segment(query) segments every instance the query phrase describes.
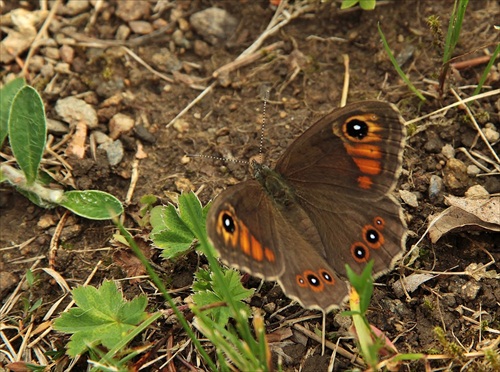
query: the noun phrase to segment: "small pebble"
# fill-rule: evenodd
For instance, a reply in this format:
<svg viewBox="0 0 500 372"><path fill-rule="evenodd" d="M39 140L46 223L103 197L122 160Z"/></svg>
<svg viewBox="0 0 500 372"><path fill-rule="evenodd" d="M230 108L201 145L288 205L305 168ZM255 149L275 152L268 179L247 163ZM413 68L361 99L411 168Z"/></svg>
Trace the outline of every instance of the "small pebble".
<svg viewBox="0 0 500 372"><path fill-rule="evenodd" d="M60 56L59 49L58 49L54 47L46 47L48 48L44 48L44 49L42 52L46 57L55 60L59 60L60 58Z"/></svg>
<svg viewBox="0 0 500 372"><path fill-rule="evenodd" d="M401 190L400 189L399 194L404 203L410 206L415 208L419 206L418 205L417 195L409 191L405 190Z"/></svg>
<svg viewBox="0 0 500 372"><path fill-rule="evenodd" d="M61 134L65 134L69 132L67 125L62 122L58 120L47 118L46 121L47 126L47 130L49 133L61 135Z"/></svg>
<svg viewBox="0 0 500 372"><path fill-rule="evenodd" d="M56 64L55 68L54 68L57 73L69 75L71 74L70 64L61 62Z"/></svg>
<svg viewBox="0 0 500 372"><path fill-rule="evenodd" d="M120 140L116 140L112 142L107 142L100 145L99 146L98 148L106 151L106 156L107 154L108 161L111 166L115 166L119 164L123 158L124 154L124 151L122 143Z"/></svg>
<svg viewBox="0 0 500 372"><path fill-rule="evenodd" d="M135 120L129 116L121 113L116 113L112 118L109 123L109 129L110 133L109 135L113 140L119 138L122 133L127 133L133 129L135 124Z"/></svg>
<svg viewBox="0 0 500 372"><path fill-rule="evenodd" d="M181 118L179 118L174 122L173 126L178 132L183 133L187 132L189 130L189 126L190 126L188 122Z"/></svg>
<svg viewBox="0 0 500 372"><path fill-rule="evenodd" d="M210 46L205 42L201 40L197 39L196 39L193 44L194 48L193 49L196 55L200 57L209 57L212 53Z"/></svg>
<svg viewBox="0 0 500 372"><path fill-rule="evenodd" d="M458 191L466 187L468 182L467 169L466 165L461 161L457 159L453 158L448 160L444 169L444 183L449 189L453 190Z"/></svg>
<svg viewBox="0 0 500 372"><path fill-rule="evenodd" d="M150 33L154 30L153 29L152 25L148 22L144 21L130 21L128 25L133 32L140 35L145 35Z"/></svg>
<svg viewBox="0 0 500 372"><path fill-rule="evenodd" d="M98 123L96 110L92 106L88 104L84 101L78 98L70 96L57 101L55 107L56 112L63 120L71 125L75 125L82 120L89 128L93 129L97 127Z"/></svg>
<svg viewBox="0 0 500 372"><path fill-rule="evenodd" d="M40 74L45 78L50 79L55 75L55 71L54 66L50 63L45 63L47 64L43 65L40 71Z"/></svg>
<svg viewBox="0 0 500 372"><path fill-rule="evenodd" d="M59 49L59 53L62 61L66 63L70 64L73 62L74 58L74 50L71 46L67 45L62 45Z"/></svg>
<svg viewBox="0 0 500 372"><path fill-rule="evenodd" d="M441 194L443 185L443 181L441 177L436 175L432 175L430 179L430 181L428 191L429 198L432 202L436 202L442 196Z"/></svg>
<svg viewBox="0 0 500 372"><path fill-rule="evenodd" d="M80 14L84 12L88 9L90 5L88 0L69 0L64 6L60 7L60 10L58 10L58 14L74 16Z"/></svg>
<svg viewBox="0 0 500 372"><path fill-rule="evenodd" d="M436 132L428 131L427 133L426 131L427 139L427 140L424 146L424 148L427 152L432 153L439 153L443 147L443 145L442 141Z"/></svg>
<svg viewBox="0 0 500 372"><path fill-rule="evenodd" d="M465 192L465 196L469 198L480 198L489 196L489 194L488 192L483 186L479 185L475 185L471 187Z"/></svg>
<svg viewBox="0 0 500 372"><path fill-rule="evenodd" d="M195 29L198 34L211 44L214 45L231 37L235 32L238 24L238 20L225 10L220 8L212 7L195 13L191 15L190 20L191 26Z"/></svg>
<svg viewBox="0 0 500 372"><path fill-rule="evenodd" d="M130 28L127 26L123 24L119 26L116 32L116 39L119 40L126 40L129 36L131 32Z"/></svg>
<svg viewBox="0 0 500 372"><path fill-rule="evenodd" d="M475 280L471 280L461 287L461 291L464 296L467 300L475 300L481 288L481 285L476 281Z"/></svg>
<svg viewBox="0 0 500 372"><path fill-rule="evenodd" d="M492 128L486 128L486 127L481 130L488 141L490 143L496 142L500 137L500 133L494 129Z"/></svg>
<svg viewBox="0 0 500 372"><path fill-rule="evenodd" d="M100 145L101 144L108 142L112 142L112 140L108 135L103 132L97 130L92 132L91 136L93 136L96 143Z"/></svg>
<svg viewBox="0 0 500 372"><path fill-rule="evenodd" d="M148 19L150 12L150 5L148 1L117 1L117 8L115 14L116 16L126 22L129 22L141 19Z"/></svg>
<svg viewBox="0 0 500 372"><path fill-rule="evenodd" d="M481 171L481 169L475 165L473 164L468 166L467 167L467 174L470 176L474 176L478 175Z"/></svg>
<svg viewBox="0 0 500 372"><path fill-rule="evenodd" d="M152 144L156 142L156 137L146 129L143 125L139 124L134 127L134 130L136 137L145 142Z"/></svg>
<svg viewBox="0 0 500 372"><path fill-rule="evenodd" d="M454 158L455 154L455 149L449 144L447 144L442 147L441 152L447 159Z"/></svg>

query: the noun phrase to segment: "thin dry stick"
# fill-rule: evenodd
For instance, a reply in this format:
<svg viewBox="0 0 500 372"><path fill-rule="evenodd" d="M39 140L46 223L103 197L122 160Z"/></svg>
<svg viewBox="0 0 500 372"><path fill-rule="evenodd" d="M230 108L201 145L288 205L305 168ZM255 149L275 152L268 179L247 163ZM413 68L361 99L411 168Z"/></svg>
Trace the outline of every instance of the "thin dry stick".
<svg viewBox="0 0 500 372"><path fill-rule="evenodd" d="M138 160L137 158L133 160L132 165L131 179L129 188L124 202L127 206L130 203L139 177L139 173L138 169L139 163L139 158Z"/></svg>
<svg viewBox="0 0 500 372"><path fill-rule="evenodd" d="M350 79L350 62L349 55L345 54L343 54L344 67L345 67L344 81L341 100L340 107L344 107L346 105L347 101Z"/></svg>
<svg viewBox="0 0 500 372"><path fill-rule="evenodd" d="M27 73L30 62L30 60L38 48L40 40L47 30L58 8L61 3L61 0L56 0L46 19L44 23L40 29L33 42L26 58L22 71L22 76L27 76Z"/></svg>
<svg viewBox="0 0 500 372"><path fill-rule="evenodd" d="M453 107L459 106L464 104L465 103L478 100L479 99L488 97L500 94L500 89L498 89L480 94L464 99L460 102L456 102L445 107L428 114L422 116L405 122L405 125L409 125L420 121L429 117L448 110Z"/></svg>
<svg viewBox="0 0 500 372"><path fill-rule="evenodd" d="M62 232L62 230L68 217L70 212L66 210L56 227L55 231L50 243L49 254L49 267L56 271L55 266L55 258L57 253L58 245L58 240Z"/></svg>
<svg viewBox="0 0 500 372"><path fill-rule="evenodd" d="M153 74L170 83L173 83L174 81L173 79L155 70L145 62L136 54L131 50L128 48L124 46L121 47L134 59L140 64Z"/></svg>
<svg viewBox="0 0 500 372"><path fill-rule="evenodd" d="M256 52L243 57L239 57L235 60L219 68L213 72L212 76L215 78L219 77L222 74L226 74L230 72L245 66L254 62L262 58L267 55L271 52L278 49L285 47L285 42L279 41L263 48Z"/></svg>

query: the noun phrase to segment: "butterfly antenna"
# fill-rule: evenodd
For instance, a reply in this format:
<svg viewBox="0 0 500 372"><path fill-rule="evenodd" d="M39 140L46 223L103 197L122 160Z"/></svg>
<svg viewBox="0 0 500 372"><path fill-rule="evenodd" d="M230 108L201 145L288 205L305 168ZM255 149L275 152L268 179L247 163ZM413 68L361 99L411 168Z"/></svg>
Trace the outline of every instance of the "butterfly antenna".
<svg viewBox="0 0 500 372"><path fill-rule="evenodd" d="M263 157L263 145L264 133L266 118L266 110L267 102L269 98L270 91L267 89L265 95L263 105L262 123L260 137L259 150L260 164L262 164L264 160Z"/></svg>
<svg viewBox="0 0 500 372"><path fill-rule="evenodd" d="M186 154L187 157L194 158L202 158L214 160L221 160L225 162L230 162L244 164L248 164L249 162L245 160L235 159L222 157L214 156L199 154Z"/></svg>

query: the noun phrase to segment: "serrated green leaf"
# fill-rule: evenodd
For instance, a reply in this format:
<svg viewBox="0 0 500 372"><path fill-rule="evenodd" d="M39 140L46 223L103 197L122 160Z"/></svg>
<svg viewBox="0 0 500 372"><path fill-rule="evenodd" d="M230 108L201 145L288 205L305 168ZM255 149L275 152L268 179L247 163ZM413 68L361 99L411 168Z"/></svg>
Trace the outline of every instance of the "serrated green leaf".
<svg viewBox="0 0 500 372"><path fill-rule="evenodd" d="M168 259L174 258L183 253L190 248L192 243L195 238L193 234L189 228L180 217L177 210L173 205L170 204L166 206L159 206L152 209L150 221L153 228L150 236L154 244L158 247L163 249L162 256Z"/></svg>
<svg viewBox="0 0 500 372"><path fill-rule="evenodd" d="M205 221L203 218L203 212L201 202L193 192L182 194L179 198L179 208L180 216L182 220L188 227L195 236L206 235L205 226Z"/></svg>
<svg viewBox="0 0 500 372"><path fill-rule="evenodd" d="M147 318L147 313L144 312L147 304L146 296L140 296L130 301L125 301L113 282L105 281L99 289L89 286L75 288L72 292L74 301L78 307L71 309L55 320L54 328L59 331L72 334L68 347L67 353L73 357L86 351L89 345L101 344L110 349L119 343L125 335L135 329L140 322Z"/></svg>
<svg viewBox="0 0 500 372"><path fill-rule="evenodd" d="M223 287L227 288L236 306L236 311L250 314L250 308L240 300L248 298L252 295L254 291L244 288L241 283L241 276L237 271L230 269L223 272L223 282L220 284L213 274L205 270L199 270L195 275L196 280L193 284L193 291L195 292L192 297L194 302L197 306L204 306L219 302L228 302L224 295ZM226 325L231 315L231 310L227 307L216 307L207 311L210 317L216 322L222 326Z"/></svg>
<svg viewBox="0 0 500 372"><path fill-rule="evenodd" d="M165 230L169 230L174 232L183 237L192 241L194 238L193 234L187 225L184 223L175 207L171 204L164 206L160 206L154 207L151 211L151 217L150 221L153 228L152 232L154 233Z"/></svg>
<svg viewBox="0 0 500 372"><path fill-rule="evenodd" d="M149 234L155 246L156 246L162 249L162 256L166 259L171 259L176 257L184 253L191 247L194 237L186 238L185 236L172 231L164 230Z"/></svg>
<svg viewBox="0 0 500 372"><path fill-rule="evenodd" d="M76 214L83 217L94 220L102 220L111 219L116 217L123 213L123 207L120 201L112 195L108 193L96 190L87 190L85 191L73 191L65 192L63 200L59 204Z"/></svg>
<svg viewBox="0 0 500 372"><path fill-rule="evenodd" d="M47 133L44 106L40 96L36 90L29 86L25 86L18 90L12 102L8 123L9 139L12 151L20 168L25 174L28 186L33 184L37 177L39 165L41 161L45 146Z"/></svg>
<svg viewBox="0 0 500 372"><path fill-rule="evenodd" d="M0 91L0 147L1 147L8 133L8 121L12 102L15 96L20 89L26 84L24 78L16 78L4 86Z"/></svg>

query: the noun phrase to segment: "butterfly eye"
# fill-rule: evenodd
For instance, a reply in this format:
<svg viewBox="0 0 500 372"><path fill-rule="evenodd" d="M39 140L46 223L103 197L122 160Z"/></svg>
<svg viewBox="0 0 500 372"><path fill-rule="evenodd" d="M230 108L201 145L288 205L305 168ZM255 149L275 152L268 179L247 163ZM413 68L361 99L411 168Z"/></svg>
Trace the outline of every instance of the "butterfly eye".
<svg viewBox="0 0 500 372"><path fill-rule="evenodd" d="M361 140L368 135L368 125L363 121L357 119L353 119L353 120L347 122L346 125L346 133L347 133L349 137L355 138L359 140Z"/></svg>
<svg viewBox="0 0 500 372"><path fill-rule="evenodd" d="M374 219L374 223L377 229L380 230L384 228L385 226L385 220L381 217L375 217Z"/></svg>
<svg viewBox="0 0 500 372"><path fill-rule="evenodd" d="M319 272L324 281L328 284L332 284L334 283L334 279L333 278L329 272L323 269L322 268Z"/></svg>
<svg viewBox="0 0 500 372"><path fill-rule="evenodd" d="M370 229L366 231L366 233L365 238L368 243L374 244L378 242L379 240L379 234L376 230L372 229Z"/></svg>
<svg viewBox="0 0 500 372"><path fill-rule="evenodd" d="M312 274L308 274L310 275L307 275L307 280L312 287L317 287L321 285L321 283L319 279L316 275Z"/></svg>
<svg viewBox="0 0 500 372"><path fill-rule="evenodd" d="M369 258L369 251L367 247L366 247L361 243L357 242L351 246L351 253L353 257L358 263L367 262Z"/></svg>
<svg viewBox="0 0 500 372"><path fill-rule="evenodd" d="M233 233L235 230L236 229L233 217L229 214L227 213L223 213L221 217L223 226L225 231L229 233Z"/></svg>

